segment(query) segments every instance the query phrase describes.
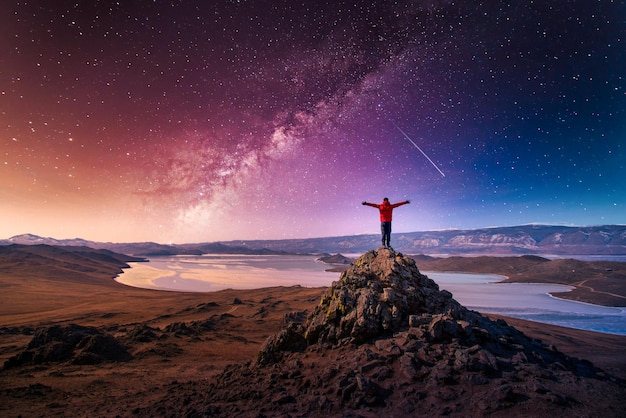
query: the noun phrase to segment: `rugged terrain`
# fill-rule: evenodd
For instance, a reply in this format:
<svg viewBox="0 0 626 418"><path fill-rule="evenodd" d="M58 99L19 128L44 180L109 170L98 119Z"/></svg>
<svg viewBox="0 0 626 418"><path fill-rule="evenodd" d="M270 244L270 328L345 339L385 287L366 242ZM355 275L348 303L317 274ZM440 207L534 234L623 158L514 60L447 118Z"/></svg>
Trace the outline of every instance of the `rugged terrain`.
<svg viewBox="0 0 626 418"><path fill-rule="evenodd" d="M195 402L182 402L175 388L161 401L143 411L156 414L184 407L195 413L222 416L249 416L253 410L261 416L459 416L519 416L555 414L559 416L621 416L625 403L626 385L624 381L601 370L588 361L562 354L556 347L528 337L502 320L494 321L459 305L448 291L441 291L433 281L420 273L413 260L386 248L364 254L326 291L312 314L305 319L304 313L286 317L286 327L265 342L255 362L229 367L211 383L193 392L206 397Z"/></svg>
<svg viewBox="0 0 626 418"><path fill-rule="evenodd" d="M521 416L555 414L562 416L620 416L624 408L626 367L623 351L626 337L586 332L510 319L490 319L465 309L418 271L419 262L387 250L366 253L330 289L311 289L298 287L204 293L159 292L126 287L111 280L124 264L124 257L105 257L99 252L41 246L36 255L21 247L19 256L0 253L0 282L4 297L0 312L0 410L2 416L377 416L438 415L475 416Z"/></svg>

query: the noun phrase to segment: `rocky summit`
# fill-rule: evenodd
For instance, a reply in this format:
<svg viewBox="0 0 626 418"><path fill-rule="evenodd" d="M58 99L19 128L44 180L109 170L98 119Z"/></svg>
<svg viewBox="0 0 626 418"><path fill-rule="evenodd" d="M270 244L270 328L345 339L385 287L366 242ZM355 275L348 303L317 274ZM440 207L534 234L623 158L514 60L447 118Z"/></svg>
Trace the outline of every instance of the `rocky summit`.
<svg viewBox="0 0 626 418"><path fill-rule="evenodd" d="M230 366L205 385L177 383L168 389L168 395L147 409L134 411L139 415L167 415L174 410L189 416L311 417L318 416L332 417L477 416L512 417L556 415L561 416L622 416L625 405L625 383L595 367L590 362L566 356L555 347L530 338L501 320L493 321L460 305L449 291L440 290L437 284L419 271L414 260L392 250L380 248L366 253L353 263L325 293L316 309L311 313L296 312L286 316L284 328L264 343L255 361Z"/></svg>

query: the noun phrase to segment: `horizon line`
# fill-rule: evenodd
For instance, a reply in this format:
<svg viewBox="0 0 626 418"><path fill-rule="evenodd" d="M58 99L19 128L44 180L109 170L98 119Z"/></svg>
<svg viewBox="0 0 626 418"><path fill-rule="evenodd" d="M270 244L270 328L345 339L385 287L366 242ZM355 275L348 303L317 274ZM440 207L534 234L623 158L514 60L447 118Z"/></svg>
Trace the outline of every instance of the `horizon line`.
<svg viewBox="0 0 626 418"><path fill-rule="evenodd" d="M7 241L20 237L26 236L30 236L43 239L47 239L59 241L70 241L74 240L105 244L129 244L148 243L162 245L185 245L215 243L243 242L250 241L286 241L303 240L326 239L349 237L355 237L373 235L377 235L377 232L365 232L348 235L325 236L313 237L285 238L260 238L246 239L242 238L223 240L174 243L164 243L156 241L97 241L78 237L68 238L64 238L46 237L31 233L25 233L12 236L8 238L0 238L0 242ZM605 227L610 226L625 227L626 224L607 224L585 225L559 224L529 223L524 224L496 226L488 226L472 228L446 228L408 231L404 232L393 232L394 235L419 233L434 232L467 231L472 231L489 229L527 227L537 226L548 227L583 228Z"/></svg>

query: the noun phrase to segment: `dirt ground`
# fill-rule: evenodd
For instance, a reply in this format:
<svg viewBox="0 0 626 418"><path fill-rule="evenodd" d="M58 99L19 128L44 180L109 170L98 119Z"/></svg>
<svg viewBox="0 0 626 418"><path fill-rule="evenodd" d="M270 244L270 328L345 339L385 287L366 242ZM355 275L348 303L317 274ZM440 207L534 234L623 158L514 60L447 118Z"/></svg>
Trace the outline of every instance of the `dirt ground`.
<svg viewBox="0 0 626 418"><path fill-rule="evenodd" d="M24 264L0 270L0 365L24 351L38 329L58 325L75 324L86 327L93 327L125 342L131 359L124 361L107 361L96 364L74 364L70 362L31 362L17 367L0 370L0 416L132 416L133 412L164 396L169 386L181 382L208 381L229 364L254 360L262 343L283 327L285 314L312 312L319 302L324 288L280 287L252 290L227 290L209 293L189 293L154 291L128 287L113 281L111 272L100 271L79 275L70 274L67 270L47 270L35 265ZM588 360L609 373L626 379L626 337L570 329L509 318L504 319L527 335L554 345L563 353ZM155 331L155 337L128 339L133 331L141 328ZM194 326L203 327L201 332L188 330Z"/></svg>

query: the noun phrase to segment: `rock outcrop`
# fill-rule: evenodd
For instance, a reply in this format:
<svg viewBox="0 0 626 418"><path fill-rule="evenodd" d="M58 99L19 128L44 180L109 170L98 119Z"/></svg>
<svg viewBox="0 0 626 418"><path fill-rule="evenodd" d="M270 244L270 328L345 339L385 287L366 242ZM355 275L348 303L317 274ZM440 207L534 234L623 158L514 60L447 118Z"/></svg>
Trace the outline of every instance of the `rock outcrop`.
<svg viewBox="0 0 626 418"><path fill-rule="evenodd" d="M357 344L398 331L407 329L410 321L424 321L423 315L442 315L451 320L460 320L470 313L452 298L452 294L446 291L440 291L436 283L420 273L413 259L407 258L388 249L384 249L377 252L371 251L359 258L324 295L320 304L307 323L304 336L309 344L330 342L335 343L345 340Z"/></svg>
<svg viewBox="0 0 626 418"><path fill-rule="evenodd" d="M205 388L177 383L171 394L155 405L153 412L179 407L181 412L195 416L329 416L504 416L508 417L556 414L560 416L620 416L623 412L626 384L596 368L589 362L569 357L537 340L530 339L503 321L493 321L460 305L449 292L439 290L437 284L421 273L413 260L391 250L381 249L363 254L325 293L315 311L306 317L302 313L289 315L283 330L263 343L256 362L230 366ZM186 404L181 404L176 393L185 393Z"/></svg>
<svg viewBox="0 0 626 418"><path fill-rule="evenodd" d="M77 365L98 364L104 362L129 361L131 356L125 347L112 336L93 327L86 327L73 324L66 326L55 325L37 330L29 344L22 352L6 361L3 367L6 369L24 365L37 365L53 363L65 363Z"/></svg>

